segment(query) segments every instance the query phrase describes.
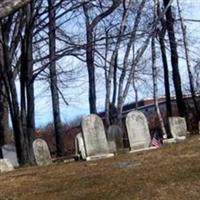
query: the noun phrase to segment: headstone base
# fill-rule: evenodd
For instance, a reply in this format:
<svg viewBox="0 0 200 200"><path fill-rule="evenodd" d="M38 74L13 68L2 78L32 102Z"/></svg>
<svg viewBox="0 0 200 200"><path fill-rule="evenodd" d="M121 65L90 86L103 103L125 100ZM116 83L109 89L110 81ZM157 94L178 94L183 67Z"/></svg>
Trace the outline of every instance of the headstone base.
<svg viewBox="0 0 200 200"><path fill-rule="evenodd" d="M155 146L151 147L139 149L134 150L134 149L129 151L129 153L134 153L138 152L151 150L158 149L158 147L153 147Z"/></svg>
<svg viewBox="0 0 200 200"><path fill-rule="evenodd" d="M186 139L186 136L181 136L174 138L178 141L182 141Z"/></svg>
<svg viewBox="0 0 200 200"><path fill-rule="evenodd" d="M171 138L169 139L163 140L163 144L172 144L183 141L186 139L186 136L179 136L175 138Z"/></svg>
<svg viewBox="0 0 200 200"><path fill-rule="evenodd" d="M175 138L169 138L171 139L167 139L163 140L163 144L173 144L177 142Z"/></svg>
<svg viewBox="0 0 200 200"><path fill-rule="evenodd" d="M101 154L93 156L86 157L86 161L91 161L96 160L109 158L114 156L114 154L112 153L108 154Z"/></svg>

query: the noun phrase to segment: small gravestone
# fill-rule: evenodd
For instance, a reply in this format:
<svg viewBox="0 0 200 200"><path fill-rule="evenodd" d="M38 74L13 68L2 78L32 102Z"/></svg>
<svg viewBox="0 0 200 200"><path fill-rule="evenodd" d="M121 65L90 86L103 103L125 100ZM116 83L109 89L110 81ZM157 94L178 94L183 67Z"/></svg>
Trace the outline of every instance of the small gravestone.
<svg viewBox="0 0 200 200"><path fill-rule="evenodd" d="M50 152L47 144L44 140L40 139L36 139L33 143L33 153L34 151L35 158L37 165L41 166L46 165L48 165L52 163Z"/></svg>
<svg viewBox="0 0 200 200"><path fill-rule="evenodd" d="M86 153L86 160L90 160L104 158L113 156L114 155L109 153L109 148L108 143L105 132L103 123L101 119L101 118L94 114L91 114L83 119L82 122L83 139L85 147Z"/></svg>
<svg viewBox="0 0 200 200"><path fill-rule="evenodd" d="M14 144L5 144L7 145L3 145L2 148L3 158L10 160L10 161L14 167L18 167L19 165L17 158L16 149Z"/></svg>
<svg viewBox="0 0 200 200"><path fill-rule="evenodd" d="M83 138L81 133L80 133L76 135L75 140L75 154L78 159L81 159L85 160L86 158L85 148L84 145Z"/></svg>
<svg viewBox="0 0 200 200"><path fill-rule="evenodd" d="M112 125L110 126L109 127L107 133L107 137L109 145L110 151L110 152L114 152L112 153L119 151L121 149L123 149L123 133L120 127L116 125Z"/></svg>
<svg viewBox="0 0 200 200"><path fill-rule="evenodd" d="M187 132L187 127L186 123L185 118L179 117L169 117L169 125L171 133L173 137L174 138L178 140L181 140L186 138Z"/></svg>
<svg viewBox="0 0 200 200"><path fill-rule="evenodd" d="M5 159L0 159L0 173L5 172L11 171L15 169L14 168L11 162L9 161L11 160Z"/></svg>
<svg viewBox="0 0 200 200"><path fill-rule="evenodd" d="M149 147L151 140L148 124L147 120L143 113L138 111L133 111L129 113L128 114L126 118L126 125L128 136L130 147L130 148L132 152L140 150L147 150L152 148L149 148Z"/></svg>

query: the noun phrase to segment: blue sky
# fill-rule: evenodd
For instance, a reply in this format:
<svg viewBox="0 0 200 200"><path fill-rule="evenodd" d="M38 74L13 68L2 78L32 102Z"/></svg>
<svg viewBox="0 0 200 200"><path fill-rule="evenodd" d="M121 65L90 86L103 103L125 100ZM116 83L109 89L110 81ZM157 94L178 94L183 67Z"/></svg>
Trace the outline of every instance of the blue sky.
<svg viewBox="0 0 200 200"><path fill-rule="evenodd" d="M82 71L77 71L77 77L79 77L75 85L74 81L68 80L68 87L63 92L66 99L69 103L68 107L61 98L61 117L64 122L70 121L79 116L85 115L89 113L88 97L87 74L86 68L82 68ZM35 85L36 117L36 126L42 126L47 124L47 123L52 121L52 110L51 99L50 94L48 88L48 82L36 82ZM199 15L200 7L200 0L179 0L183 10L183 17L191 19L200 19L200 13ZM191 38L190 44L198 47L200 40L200 23L188 22L187 23L188 36L190 40ZM104 92L105 94L104 84L99 84L97 92L97 100L98 98L97 105L99 110L103 110L104 100ZM180 60L180 64L182 67L182 79L187 79L187 74L185 73L186 69L184 62L184 60ZM78 64L75 60L71 59L72 60L65 60L60 61L69 65L73 68ZM147 97L152 97L145 94L140 93L140 98ZM128 100L133 99L133 96L129 95ZM102 73L97 70L97 74ZM182 80L183 82L186 80Z"/></svg>

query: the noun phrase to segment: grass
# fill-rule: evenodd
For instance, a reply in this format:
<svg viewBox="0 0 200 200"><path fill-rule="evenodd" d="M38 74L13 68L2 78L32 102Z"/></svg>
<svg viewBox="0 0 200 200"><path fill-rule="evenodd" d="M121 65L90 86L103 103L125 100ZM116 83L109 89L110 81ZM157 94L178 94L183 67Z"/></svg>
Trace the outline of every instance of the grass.
<svg viewBox="0 0 200 200"><path fill-rule="evenodd" d="M43 167L33 167L21 168L11 172L5 173L0 175L0 200L100 200L163 200L200 200L200 136L192 136L184 142L165 146L157 150L150 151L131 154L125 154L113 157L108 159L89 162L59 163Z"/></svg>

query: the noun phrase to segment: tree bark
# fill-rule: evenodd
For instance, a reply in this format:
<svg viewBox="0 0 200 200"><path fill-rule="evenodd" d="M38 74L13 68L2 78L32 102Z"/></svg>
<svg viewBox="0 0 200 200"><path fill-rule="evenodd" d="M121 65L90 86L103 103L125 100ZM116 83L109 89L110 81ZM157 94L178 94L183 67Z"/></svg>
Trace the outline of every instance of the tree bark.
<svg viewBox="0 0 200 200"><path fill-rule="evenodd" d="M163 18L161 18L162 29L159 32L159 40L161 53L163 66L164 72L164 83L165 89L166 103L167 117L171 117L172 116L171 99L170 90L169 77L168 64L166 50L165 42L164 40L166 31L165 22ZM160 16L160 5L158 1L157 10L158 16Z"/></svg>
<svg viewBox="0 0 200 200"><path fill-rule="evenodd" d="M0 158L3 158L2 147L5 143L5 138L6 130L8 127L8 122L7 124L8 118L8 111L6 106L5 105L6 101L5 100L6 96L5 95L5 90L3 80L0 80Z"/></svg>
<svg viewBox="0 0 200 200"><path fill-rule="evenodd" d="M34 10L35 2L34 0L27 6L26 10L27 14L25 31L25 35L22 41L22 54L21 59L22 57L21 66L21 72L23 75L21 81L22 86L22 90L21 94L24 94L21 99L21 103L23 103L21 107L21 114L23 130L25 135L25 140L27 144L28 148L28 152L27 155L29 160L31 164L35 163L32 145L34 139L35 127L35 111L34 90L34 84L32 80L33 76L33 40L34 18Z"/></svg>
<svg viewBox="0 0 200 200"><path fill-rule="evenodd" d="M50 67L49 65L50 71L50 83L52 102L53 113L54 123L54 128L56 141L57 153L58 156L63 156L64 154L64 138L61 119L60 116L59 96L58 89L57 77L55 56L56 50L56 26L55 5L55 0L48 0L49 10L49 43L50 63Z"/></svg>
<svg viewBox="0 0 200 200"><path fill-rule="evenodd" d="M24 6L30 2L32 1L30 0L1 0L0 5L0 19L7 16L18 9Z"/></svg>
<svg viewBox="0 0 200 200"><path fill-rule="evenodd" d="M156 63L156 55L155 42L155 38L156 32L155 32L152 37L151 47L152 55L152 71L153 85L154 101L155 108L160 125L164 139L165 138L167 137L166 131L163 120L160 110L158 102L158 93L157 78L158 78ZM154 0L155 2L157 1L155 0Z"/></svg>
<svg viewBox="0 0 200 200"><path fill-rule="evenodd" d="M184 117L186 114L186 109L185 104L183 98L182 90L181 81L179 70L178 59L177 45L175 36L174 27L174 20L172 15L171 6L171 4L165 14L166 18L166 26L168 33L169 40L171 53L171 60L173 72L173 79L176 96L176 100L179 113L180 116ZM164 6L167 7L170 1L168 0L163 0L164 2Z"/></svg>

